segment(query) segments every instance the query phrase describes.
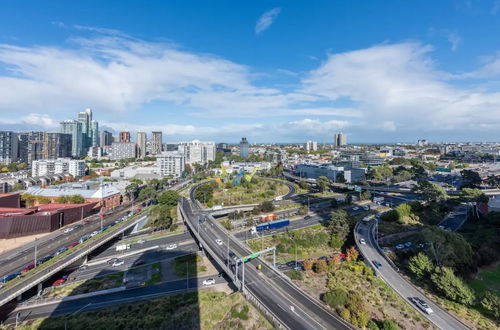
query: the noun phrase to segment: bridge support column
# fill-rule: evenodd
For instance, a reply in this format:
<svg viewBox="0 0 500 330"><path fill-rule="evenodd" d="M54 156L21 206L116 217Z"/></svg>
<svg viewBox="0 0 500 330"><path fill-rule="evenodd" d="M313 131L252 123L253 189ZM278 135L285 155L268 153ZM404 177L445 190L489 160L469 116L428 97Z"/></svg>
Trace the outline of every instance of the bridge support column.
<svg viewBox="0 0 500 330"><path fill-rule="evenodd" d="M39 283L37 286L37 295L40 296L41 296L43 289L43 283Z"/></svg>
<svg viewBox="0 0 500 330"><path fill-rule="evenodd" d="M88 262L88 253L85 257L84 262L83 260L83 264L87 264Z"/></svg>
<svg viewBox="0 0 500 330"><path fill-rule="evenodd" d="M19 297L18 295L16 299L19 303L22 299L22 294L19 295Z"/></svg>

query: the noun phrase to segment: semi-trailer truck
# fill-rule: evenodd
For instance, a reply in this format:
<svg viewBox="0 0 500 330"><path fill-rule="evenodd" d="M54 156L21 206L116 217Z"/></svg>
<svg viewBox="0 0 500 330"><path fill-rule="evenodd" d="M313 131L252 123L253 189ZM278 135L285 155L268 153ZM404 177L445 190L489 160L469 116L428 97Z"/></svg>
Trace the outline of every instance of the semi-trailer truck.
<svg viewBox="0 0 500 330"><path fill-rule="evenodd" d="M291 220L287 219L282 219L284 220L279 220L273 221L255 226L251 228L251 233L254 234L258 232L274 229L278 229L289 225Z"/></svg>

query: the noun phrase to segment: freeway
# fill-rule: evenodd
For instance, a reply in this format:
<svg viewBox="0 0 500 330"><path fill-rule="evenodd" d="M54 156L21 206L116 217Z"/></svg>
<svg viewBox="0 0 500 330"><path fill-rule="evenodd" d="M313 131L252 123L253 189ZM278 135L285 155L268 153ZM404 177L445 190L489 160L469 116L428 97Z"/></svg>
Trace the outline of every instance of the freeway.
<svg viewBox="0 0 500 330"><path fill-rule="evenodd" d="M205 279L211 278L215 280L215 285L220 284L227 283L228 279L223 276L205 276L207 277L194 278L165 282L158 284L99 295L74 300L68 299L35 306L28 306L16 309L12 312L4 322L6 324L13 324L16 320L16 315L19 311L19 320L25 321L43 317L54 316L73 313L82 309L83 306L90 304L85 310L94 310L114 306L121 304L156 298L172 294L186 292L186 290L197 290L201 288L209 287L202 284Z"/></svg>
<svg viewBox="0 0 500 330"><path fill-rule="evenodd" d="M240 270L236 281L245 283L243 291L247 291L259 300L274 317L278 319L281 324L290 329L349 329L353 327L330 312L321 304L303 292L288 279L285 279L281 273L264 263L259 259L248 261L244 267L246 271L244 281ZM192 200L182 199L181 206L185 220L195 234L200 237L202 245L214 254L213 258L223 261L229 259L228 253L230 251L240 258L251 254L252 252L226 231L209 215L204 213L199 204L194 198L195 185L190 192ZM196 219L200 212L205 220L198 225ZM226 273L230 276L234 275L233 271L226 267ZM225 243L215 243L219 239ZM262 267L260 271L256 269L258 265Z"/></svg>
<svg viewBox="0 0 500 330"><path fill-rule="evenodd" d="M357 245L366 261L372 265L376 271L377 275L393 288L401 297L436 326L444 330L454 330L469 329L462 322L431 301L411 284L402 277L392 266L377 247L376 241L374 237L374 229L376 224L375 220L368 223L359 222L355 228L355 237ZM433 311L433 313L427 314L414 305L409 299L411 297L417 297L427 302ZM378 261L382 266L376 267L373 261ZM359 244L361 238L365 240L366 244Z"/></svg>

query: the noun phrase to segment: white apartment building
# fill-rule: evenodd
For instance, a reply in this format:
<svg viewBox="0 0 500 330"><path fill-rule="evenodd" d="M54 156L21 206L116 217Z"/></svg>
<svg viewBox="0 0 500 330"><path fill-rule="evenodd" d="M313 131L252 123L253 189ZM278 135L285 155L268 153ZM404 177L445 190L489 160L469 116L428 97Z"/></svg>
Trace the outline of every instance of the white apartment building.
<svg viewBox="0 0 500 330"><path fill-rule="evenodd" d="M186 161L186 157L183 153L179 152L163 152L159 155L157 155L156 166L161 177L170 176L175 178L180 177L184 173Z"/></svg>
<svg viewBox="0 0 500 330"><path fill-rule="evenodd" d="M304 150L309 152L310 151L316 151L318 150L317 146L317 142L315 141L306 141L308 142L304 143Z"/></svg>
<svg viewBox="0 0 500 330"><path fill-rule="evenodd" d="M113 142L112 145L108 155L109 155L110 160L116 160L132 158L136 158L137 154L136 145L135 143L125 142Z"/></svg>
<svg viewBox="0 0 500 330"><path fill-rule="evenodd" d="M207 142L195 140L189 142L183 142L179 143L178 149L179 153L184 154L186 163L191 164L195 163L204 164L210 161L214 161L216 153L216 147L215 142Z"/></svg>
<svg viewBox="0 0 500 330"><path fill-rule="evenodd" d="M74 177L80 177L85 175L86 169L84 160L73 160L65 158L60 158L58 159L38 160L32 161L32 177L39 177L48 176L56 174L68 174Z"/></svg>

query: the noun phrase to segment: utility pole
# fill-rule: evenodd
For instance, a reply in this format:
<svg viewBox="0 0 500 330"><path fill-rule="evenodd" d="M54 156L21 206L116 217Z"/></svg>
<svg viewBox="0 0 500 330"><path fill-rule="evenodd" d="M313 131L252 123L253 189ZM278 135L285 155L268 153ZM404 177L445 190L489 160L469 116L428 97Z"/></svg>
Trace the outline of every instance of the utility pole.
<svg viewBox="0 0 500 330"><path fill-rule="evenodd" d="M229 272L229 268L230 270L229 265L229 234L228 232L227 239L227 264L228 274Z"/></svg>
<svg viewBox="0 0 500 330"><path fill-rule="evenodd" d="M37 238L35 238L34 254L34 268L36 268L37 264Z"/></svg>

